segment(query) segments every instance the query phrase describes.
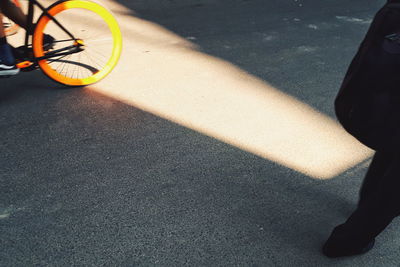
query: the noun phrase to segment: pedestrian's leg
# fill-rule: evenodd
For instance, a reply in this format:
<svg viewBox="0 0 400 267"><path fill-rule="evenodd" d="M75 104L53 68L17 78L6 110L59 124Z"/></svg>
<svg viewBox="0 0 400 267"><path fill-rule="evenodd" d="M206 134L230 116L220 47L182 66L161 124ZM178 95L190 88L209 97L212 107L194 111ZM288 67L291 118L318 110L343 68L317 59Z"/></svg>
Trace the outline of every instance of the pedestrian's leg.
<svg viewBox="0 0 400 267"><path fill-rule="evenodd" d="M384 178L382 182L379 187L380 190L378 196L378 206L381 211L386 215L390 217L396 217L400 215L400 158L400 154L395 154L383 178Z"/></svg>
<svg viewBox="0 0 400 267"><path fill-rule="evenodd" d="M379 159L386 159L389 161L387 165L386 170L380 178L374 180L370 180L370 182L374 181L375 190L371 185L364 184L367 188L369 190L368 195L364 195L365 202L362 203L344 224L348 230L352 232L356 239L363 240L364 243L370 241L380 234L394 218L400 214L400 196L399 192L400 188L400 159L399 155L393 154L390 156L387 154ZM368 191L364 191L363 194L367 192ZM375 182L377 180L380 182Z"/></svg>
<svg viewBox="0 0 400 267"><path fill-rule="evenodd" d="M372 168L369 171L362 189L362 201L358 207L344 224L337 226L333 231L327 242L325 244L323 250L324 254L330 257L350 256L366 252L372 248L376 236L380 234L400 212L400 196L399 192L400 188L400 158L398 155L388 154L384 155L378 154L374 159ZM379 170L383 173L381 177L377 177L372 174L379 174ZM380 161L388 160L387 165Z"/></svg>
<svg viewBox="0 0 400 267"><path fill-rule="evenodd" d="M373 201L376 196L377 188L382 180L382 176L383 176L394 158L393 153L388 153L376 152L372 161L369 167L366 175L364 178L362 186L360 191L358 207L361 207L366 202Z"/></svg>

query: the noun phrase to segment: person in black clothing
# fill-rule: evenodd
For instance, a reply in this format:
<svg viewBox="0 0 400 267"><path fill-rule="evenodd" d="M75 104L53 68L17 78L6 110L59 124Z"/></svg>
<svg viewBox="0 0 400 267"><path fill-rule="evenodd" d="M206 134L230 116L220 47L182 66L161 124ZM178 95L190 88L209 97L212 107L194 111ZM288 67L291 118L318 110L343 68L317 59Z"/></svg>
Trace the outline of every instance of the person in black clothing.
<svg viewBox="0 0 400 267"><path fill-rule="evenodd" d="M347 220L345 223L340 225L335 228L323 247L323 253L329 257L336 257L349 256L366 253L373 248L375 242L375 238L389 225L394 218L400 215L400 194L397 189L400 188L400 156L395 152L376 152L372 162L366 175L360 193L358 207Z"/></svg>
<svg viewBox="0 0 400 267"><path fill-rule="evenodd" d="M335 109L337 117L346 130L364 144L376 150L373 160L364 179L357 208L345 222L334 229L323 247L322 252L329 257L335 257L350 256L365 253L373 248L376 238L391 222L394 218L400 215L400 156L398 152L399 136L400 131L399 124L398 85L399 79L396 70L400 64L398 60L400 43L398 38L400 21L400 0L388 0L386 4L377 12L363 41L346 74L340 90L335 102Z"/></svg>

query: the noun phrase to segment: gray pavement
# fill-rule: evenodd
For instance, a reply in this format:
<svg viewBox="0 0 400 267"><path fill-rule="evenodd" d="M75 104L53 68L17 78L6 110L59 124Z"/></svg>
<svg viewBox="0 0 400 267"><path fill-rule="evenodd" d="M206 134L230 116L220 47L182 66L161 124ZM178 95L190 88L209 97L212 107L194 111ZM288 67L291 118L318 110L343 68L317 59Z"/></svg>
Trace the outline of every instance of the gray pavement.
<svg viewBox="0 0 400 267"><path fill-rule="evenodd" d="M135 83L142 77L128 68L147 69L143 62L137 63L125 55L115 72L103 82L93 88L65 90L49 80L39 71L0 81L0 266L400 266L400 237L397 230L399 223L395 220L378 239L374 250L363 256L332 260L321 256L320 248L334 226L346 219L356 205L358 189L369 162L365 161L329 180L316 179L194 129L127 101L108 96L103 92L113 83L135 90ZM201 53L226 61L334 119L333 101L345 71L374 14L384 1L373 0L296 0L218 0L140 0L109 2L120 20L140 18L160 26L189 41ZM135 35L125 40L126 53L147 48L133 46ZM163 83L143 84L143 90L149 89L165 90ZM127 33L131 25L124 21L123 27ZM155 39L162 46L164 38ZM154 77L170 74L153 73Z"/></svg>

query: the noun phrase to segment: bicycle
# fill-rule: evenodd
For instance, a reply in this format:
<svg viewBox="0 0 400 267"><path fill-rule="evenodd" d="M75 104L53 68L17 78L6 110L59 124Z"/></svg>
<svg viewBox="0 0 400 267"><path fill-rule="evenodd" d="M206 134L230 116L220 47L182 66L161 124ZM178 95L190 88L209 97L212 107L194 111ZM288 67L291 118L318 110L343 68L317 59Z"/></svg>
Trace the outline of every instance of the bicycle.
<svg viewBox="0 0 400 267"><path fill-rule="evenodd" d="M10 36L15 34L17 33L19 29L19 25L18 25L9 19L5 17L4 19L3 17L3 23L5 31L6 36ZM21 6L18 0L12 0L12 1L17 7L21 7Z"/></svg>
<svg viewBox="0 0 400 267"><path fill-rule="evenodd" d="M17 49L22 52L22 56L17 57L17 67L22 71L30 71L39 68L51 79L66 86L86 86L97 82L107 76L117 64L122 50L122 37L120 29L116 20L108 10L99 4L88 0L59 0L45 8L36 0L28 0L28 28L25 34L25 44ZM43 38L45 32L55 39L50 48L44 46ZM42 12L36 23L33 23L34 11L36 5ZM79 19L85 19L84 23L80 23Z"/></svg>

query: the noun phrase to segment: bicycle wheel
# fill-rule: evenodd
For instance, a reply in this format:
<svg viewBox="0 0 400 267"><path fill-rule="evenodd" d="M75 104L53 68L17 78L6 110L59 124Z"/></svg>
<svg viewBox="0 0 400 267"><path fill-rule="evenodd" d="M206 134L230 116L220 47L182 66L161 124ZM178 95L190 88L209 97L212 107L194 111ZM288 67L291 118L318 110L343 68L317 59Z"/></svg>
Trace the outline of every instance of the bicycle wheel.
<svg viewBox="0 0 400 267"><path fill-rule="evenodd" d="M54 53L59 55L54 57L39 60L38 63L43 72L50 78L59 83L69 86L83 86L95 83L102 79L110 73L117 63L122 49L122 39L120 30L117 22L108 10L96 3L85 0L65 0L56 2L47 9L49 14L72 34L76 38L71 38L54 20L43 14L38 21L33 36L33 48L34 56L38 58ZM44 33L49 34L55 38L54 46L50 51L46 51L43 41ZM79 51L75 50L79 45ZM75 52L71 53L71 47ZM56 51L63 51L61 54Z"/></svg>
<svg viewBox="0 0 400 267"><path fill-rule="evenodd" d="M20 27L15 23L9 19L4 17L3 22L4 29L6 36L10 36L16 34L18 31ZM17 7L21 7L21 6L18 0L14 0L12 1Z"/></svg>

